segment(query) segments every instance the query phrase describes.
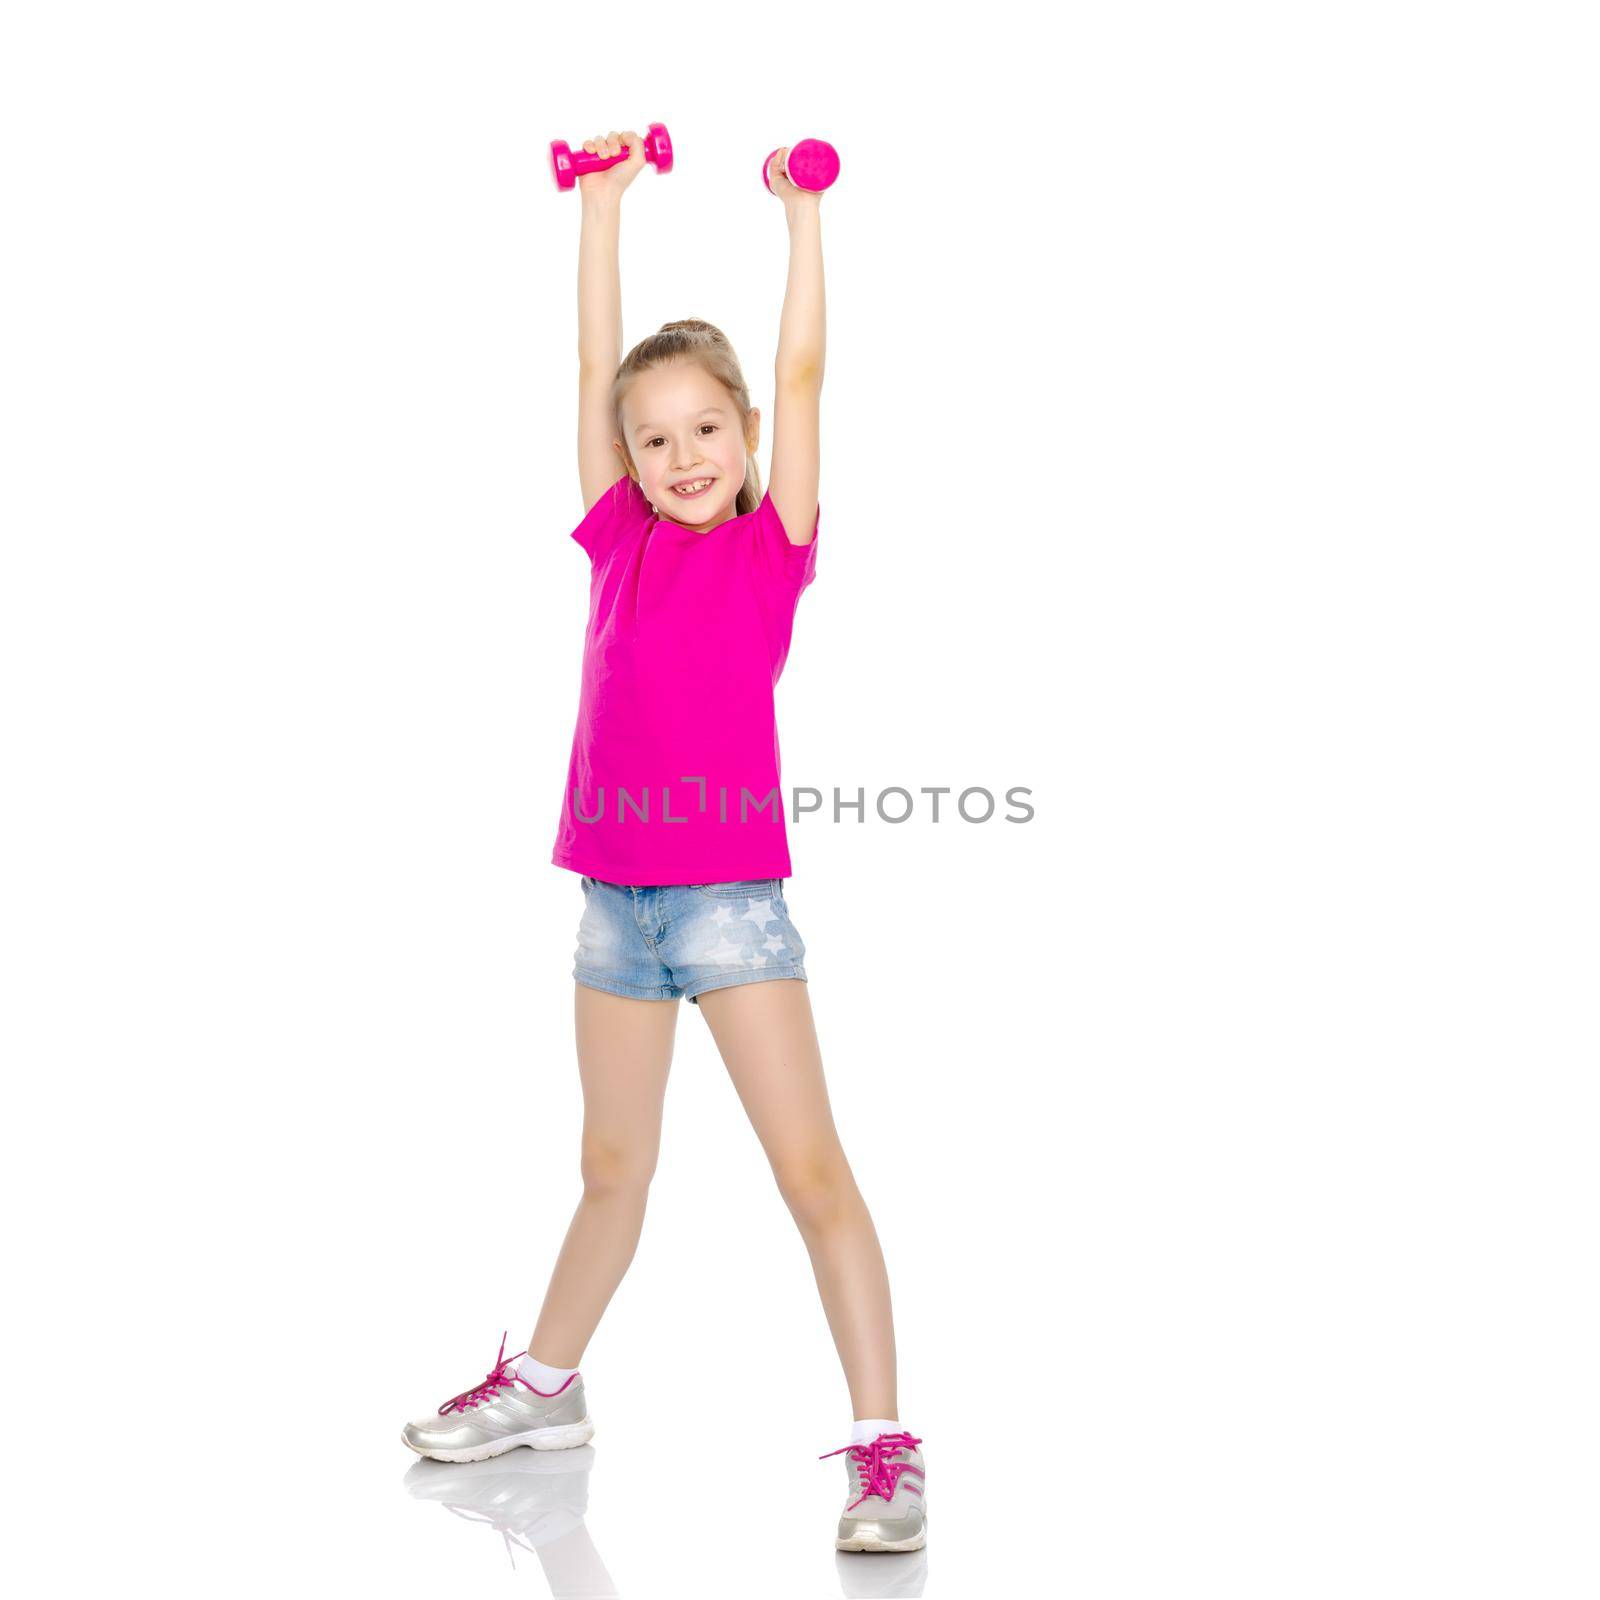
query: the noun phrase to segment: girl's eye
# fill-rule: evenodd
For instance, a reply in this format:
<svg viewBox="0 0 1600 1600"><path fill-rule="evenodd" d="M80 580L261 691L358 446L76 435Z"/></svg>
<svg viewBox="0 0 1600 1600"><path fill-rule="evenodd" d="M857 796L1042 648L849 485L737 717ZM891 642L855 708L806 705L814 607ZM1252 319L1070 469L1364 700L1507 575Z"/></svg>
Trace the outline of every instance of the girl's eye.
<svg viewBox="0 0 1600 1600"><path fill-rule="evenodd" d="M646 441L646 448L650 448L665 441L659 435ZM716 431L718 426L715 424L702 424L701 431L707 430Z"/></svg>

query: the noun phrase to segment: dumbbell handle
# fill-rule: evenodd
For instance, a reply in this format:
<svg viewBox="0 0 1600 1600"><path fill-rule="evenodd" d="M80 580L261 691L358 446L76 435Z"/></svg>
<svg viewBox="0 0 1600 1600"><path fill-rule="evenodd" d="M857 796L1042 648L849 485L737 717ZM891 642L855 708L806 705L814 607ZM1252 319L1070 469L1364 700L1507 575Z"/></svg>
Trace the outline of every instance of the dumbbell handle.
<svg viewBox="0 0 1600 1600"><path fill-rule="evenodd" d="M599 156L583 150L572 151L566 142L557 140L551 143L551 158L553 174L558 187L564 190L572 189L581 176L606 169L628 159L631 153L630 146L622 146L619 154L612 156ZM643 139L644 159L656 166L658 173L671 171L673 161L671 141L665 126L660 123L651 123Z"/></svg>

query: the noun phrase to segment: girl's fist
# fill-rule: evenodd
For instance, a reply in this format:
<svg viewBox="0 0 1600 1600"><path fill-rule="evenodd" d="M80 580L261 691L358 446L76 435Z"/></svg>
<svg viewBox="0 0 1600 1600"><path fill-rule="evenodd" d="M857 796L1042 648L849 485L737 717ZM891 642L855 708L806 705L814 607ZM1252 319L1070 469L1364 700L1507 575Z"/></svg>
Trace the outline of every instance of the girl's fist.
<svg viewBox="0 0 1600 1600"><path fill-rule="evenodd" d="M582 191L604 190L620 194L634 179L645 164L643 138L634 130L613 131L584 141L583 150L601 158L616 157L626 146L628 153L626 159L602 171L583 174L576 182Z"/></svg>
<svg viewBox="0 0 1600 1600"><path fill-rule="evenodd" d="M787 161L791 147L781 147L772 157L767 169L767 178L772 192L788 206L800 202L820 202L820 194L799 188L788 176Z"/></svg>

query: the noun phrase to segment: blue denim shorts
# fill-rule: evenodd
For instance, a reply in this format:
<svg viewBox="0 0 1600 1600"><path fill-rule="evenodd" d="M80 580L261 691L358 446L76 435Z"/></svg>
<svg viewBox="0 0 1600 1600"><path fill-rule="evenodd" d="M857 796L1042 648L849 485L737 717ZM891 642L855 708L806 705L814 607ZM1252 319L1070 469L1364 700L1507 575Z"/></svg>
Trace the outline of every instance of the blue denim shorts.
<svg viewBox="0 0 1600 1600"><path fill-rule="evenodd" d="M780 978L807 979L803 966L804 944L790 919L779 878L693 885L629 886L583 876L585 907L579 929L573 976L581 984L628 997L644 999L690 999L710 989Z"/></svg>

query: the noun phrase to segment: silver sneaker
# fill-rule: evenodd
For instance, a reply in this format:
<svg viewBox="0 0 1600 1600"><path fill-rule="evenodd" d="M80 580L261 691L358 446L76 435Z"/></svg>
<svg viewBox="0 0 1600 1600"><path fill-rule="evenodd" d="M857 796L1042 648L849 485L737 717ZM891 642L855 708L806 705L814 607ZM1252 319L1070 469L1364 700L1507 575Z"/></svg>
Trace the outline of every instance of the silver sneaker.
<svg viewBox="0 0 1600 1600"><path fill-rule="evenodd" d="M846 1452L850 1479L849 1498L837 1528L836 1549L843 1551L907 1552L922 1549L926 1544L925 1479L922 1457L916 1447L922 1440L904 1431L880 1434L868 1445L850 1445L824 1454L820 1459Z"/></svg>
<svg viewBox="0 0 1600 1600"><path fill-rule="evenodd" d="M546 1395L508 1369L518 1357L506 1358L504 1333L497 1363L482 1383L442 1404L435 1414L426 1415L404 1425L401 1442L419 1455L446 1462L479 1462L520 1446L541 1450L566 1449L586 1444L595 1430L588 1414L581 1375L575 1372L556 1393Z"/></svg>

